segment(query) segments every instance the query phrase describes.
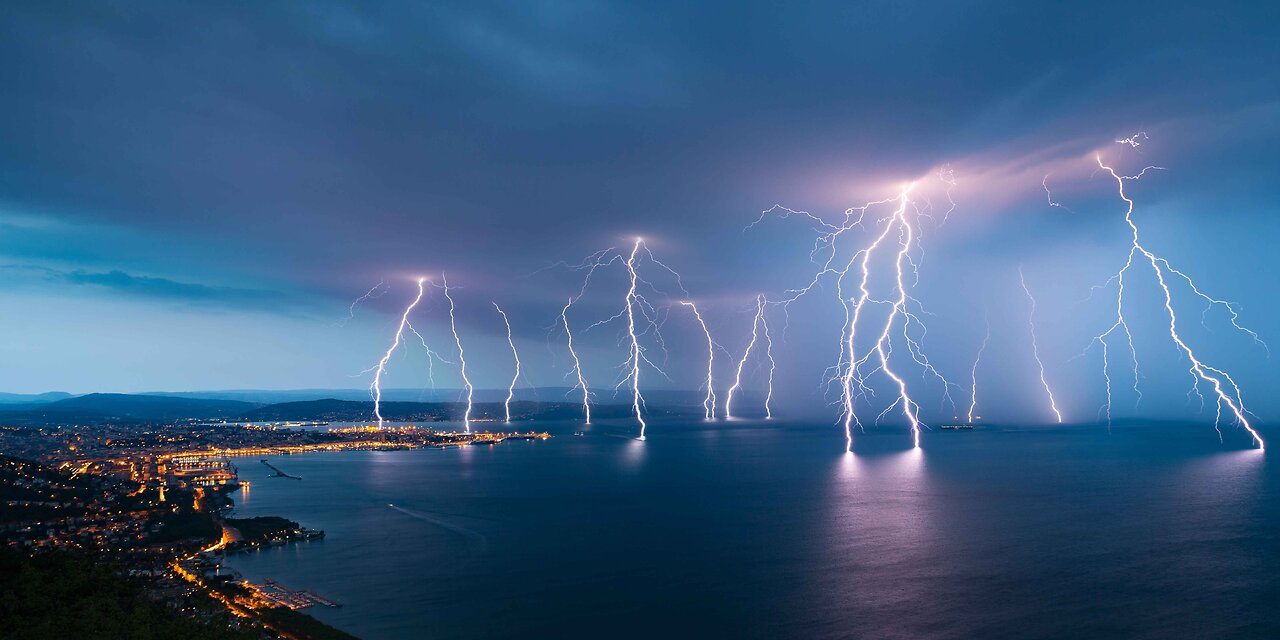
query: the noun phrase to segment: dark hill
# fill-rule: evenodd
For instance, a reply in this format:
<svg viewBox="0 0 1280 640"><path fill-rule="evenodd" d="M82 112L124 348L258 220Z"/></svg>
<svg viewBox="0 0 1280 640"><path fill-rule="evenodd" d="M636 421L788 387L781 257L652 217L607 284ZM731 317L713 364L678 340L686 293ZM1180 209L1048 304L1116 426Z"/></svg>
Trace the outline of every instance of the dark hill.
<svg viewBox="0 0 1280 640"><path fill-rule="evenodd" d="M73 397L72 394L64 392L48 392L36 394L24 394L0 392L0 405L31 405L48 403Z"/></svg>
<svg viewBox="0 0 1280 640"><path fill-rule="evenodd" d="M28 407L3 414L17 414L28 417L44 417L50 419L92 421L124 420L144 421L189 418L204 419L239 416L257 406L248 402L121 394L89 394Z"/></svg>

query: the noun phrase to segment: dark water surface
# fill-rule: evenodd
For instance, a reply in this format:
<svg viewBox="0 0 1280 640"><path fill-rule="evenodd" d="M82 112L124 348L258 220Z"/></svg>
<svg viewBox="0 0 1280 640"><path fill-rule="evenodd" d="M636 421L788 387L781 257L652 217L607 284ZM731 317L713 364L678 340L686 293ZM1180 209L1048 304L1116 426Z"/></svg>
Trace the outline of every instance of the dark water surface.
<svg viewBox="0 0 1280 640"><path fill-rule="evenodd" d="M273 457L270 461L303 481L275 478L254 459L240 460L241 476L252 481L251 493L236 509L239 516L281 515L327 531L328 539L229 557L228 563L253 580L273 578L290 587L310 589L344 604L343 609L310 608L308 613L363 638L642 637L1093 638L1280 637L1280 464L1228 431L1226 446L1204 427L1038 428L925 433L921 450L905 450L910 438L898 431L859 437L856 456L843 453L843 438L828 426L737 422L713 424L654 423L645 443L623 437L626 425L598 426L586 437L573 437L574 425L553 426L553 440L445 450L325 453Z"/></svg>

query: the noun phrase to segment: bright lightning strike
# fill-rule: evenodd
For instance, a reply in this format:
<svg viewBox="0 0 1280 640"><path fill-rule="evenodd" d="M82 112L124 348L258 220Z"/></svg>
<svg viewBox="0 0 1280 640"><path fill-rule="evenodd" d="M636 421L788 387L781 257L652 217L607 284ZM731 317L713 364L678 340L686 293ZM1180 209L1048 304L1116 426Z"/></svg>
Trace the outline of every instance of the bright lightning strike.
<svg viewBox="0 0 1280 640"><path fill-rule="evenodd" d="M877 416L877 420L895 408L900 408L910 427L914 445L919 446L921 423L917 404L908 392L906 382L891 365L894 341L900 337L910 360L921 369L926 377L936 378L943 386L943 399L954 407L950 392L955 385L942 376L925 355L922 344L927 329L918 314L924 313L919 303L908 294L909 284L917 279L921 253L916 241L918 218L929 218L939 224L927 204L922 208L911 197L916 183L904 185L897 196L846 209L843 223L832 224L812 214L775 205L747 228L757 225L767 213L778 211L780 217L803 217L814 223L819 232L809 256L819 267L809 283L802 288L790 290L776 303L784 308L820 286L828 278L834 281L836 298L845 312L838 347L839 356L828 382L839 385L841 412L847 451L851 451L853 426L862 427L857 411L857 400L876 395L867 384L867 377L882 372L897 389L896 400ZM895 210L884 219L874 222L884 226L869 243L856 249L846 261L840 258L841 238L852 229L864 226L869 210L891 204ZM893 295L887 298L873 296L871 289L871 261L881 246L896 244ZM869 306L888 307L887 318L872 346L859 357L858 332L864 320L864 312ZM955 182L953 171L942 171L938 177L946 187L949 201ZM855 268L860 277L855 296L846 294L846 283Z"/></svg>
<svg viewBox="0 0 1280 640"><path fill-rule="evenodd" d="M985 324L985 333L971 369L971 401L967 415L967 420L970 425L974 422L977 402L977 384L976 375L978 367L989 341L991 332L989 318L984 318Z"/></svg>
<svg viewBox="0 0 1280 640"><path fill-rule="evenodd" d="M573 343L573 335L568 322L567 313L574 300L573 296L569 298L561 313L561 321L566 334L568 347L573 363L573 372L576 376L576 386L571 390L582 389L582 403L584 412L585 424L590 424L591 420L590 395L587 383L582 369L582 365Z"/></svg>
<svg viewBox="0 0 1280 640"><path fill-rule="evenodd" d="M774 392L773 385L776 368L776 362L773 356L772 345L772 339L767 320L767 316L762 310L760 318L765 344L765 356L769 364L769 368L767 378L767 391L764 406L766 414L766 419L773 419L771 407ZM764 302L763 295L760 302Z"/></svg>
<svg viewBox="0 0 1280 640"><path fill-rule="evenodd" d="M416 297L404 310L391 345L384 354L375 368L373 381L371 385L371 391L374 397L374 413L380 429L384 424L384 419L380 412L380 407L382 394L381 385L381 379L387 363L396 349L402 342L404 330L408 324L408 318L411 312L417 305L424 295L424 286L425 278L419 278L417 282L418 290Z"/></svg>
<svg viewBox="0 0 1280 640"><path fill-rule="evenodd" d="M467 373L467 365L463 348L456 325L455 314L455 304L449 292L447 276L442 276L442 281L444 294L449 304L449 311L450 327L456 346L460 364L460 372L466 393L466 408L464 414L464 427L466 434L471 432L470 424L473 405L473 398L474 390Z"/></svg>
<svg viewBox="0 0 1280 640"><path fill-rule="evenodd" d="M636 291L638 278L635 266L636 257L643 242L642 238L636 238L633 248L625 263L629 278L629 288L625 297L625 306L627 322L627 332L630 339L630 354L629 358L630 370L629 377L632 388L632 403L633 411L640 428L639 440L645 440L645 431L647 426L642 414L643 399L641 395L639 384L640 364L643 356L637 334L635 318L636 313L634 306L638 304Z"/></svg>
<svg viewBox="0 0 1280 640"><path fill-rule="evenodd" d="M1035 322L1035 315L1037 303L1027 284L1021 267L1019 267L1019 278L1021 286L1030 304L1028 323L1032 346L1032 352L1038 367L1041 384L1045 391L1050 408L1060 425L1063 421L1062 415L1057 407L1053 393L1047 381L1044 363L1040 357Z"/></svg>
<svg viewBox="0 0 1280 640"><path fill-rule="evenodd" d="M615 392L628 385L632 396L631 411L640 427L638 439L645 440L647 423L643 415L646 409L640 385L641 369L647 367L670 380L662 367L647 355L648 350L643 343L652 340L666 359L667 349L660 329L666 320L667 306L657 307L648 297L648 292L671 299L670 295L655 286L642 272L641 263L651 264L672 277L679 293L687 298L688 294L684 288L679 274L654 256L641 238L636 238L630 252L623 253L612 247L590 255L582 263L568 267L574 270L587 272L577 296L571 296L562 311L561 321L569 340L579 387L583 389L584 414L589 418L590 398L577 354L572 345L573 336L567 321L567 310L586 293L597 270L616 263L622 265L626 271L628 286L623 297L621 310L609 317L588 325L584 332L620 320L625 321L620 344L626 343L627 356L619 368L623 372L614 388Z"/></svg>
<svg viewBox="0 0 1280 640"><path fill-rule="evenodd" d="M511 326L507 315L495 301L493 305L502 318L506 329L506 333L507 341L512 353L515 367L513 377L510 383L507 396L504 402L505 422L509 423L511 420L510 405L514 396L514 390L521 373L521 363L518 352L514 343L513 339Z"/></svg>
<svg viewBox="0 0 1280 640"><path fill-rule="evenodd" d="M1131 245L1126 262L1111 280L1117 281L1116 320L1106 331L1094 337L1092 341L1101 344L1103 356L1103 373L1106 384L1107 402L1105 406L1109 424L1111 415L1112 386L1108 368L1108 337L1122 331L1133 359L1136 389L1137 381L1137 362L1133 347L1132 335L1123 312L1125 278L1139 255L1150 265L1163 294L1163 306L1168 319L1168 331L1171 340L1190 363L1188 370L1192 383L1191 392L1201 397L1199 388L1202 383L1210 386L1216 398L1215 429L1220 430L1223 407L1227 408L1235 423L1247 431L1260 450L1265 448L1264 441L1248 420L1239 387L1225 371L1203 363L1178 332L1178 319L1173 306L1173 294L1166 277L1171 274L1183 279L1196 295L1210 305L1225 304L1202 293L1186 274L1172 267L1168 261L1149 250L1141 243L1139 229L1133 218L1135 203L1126 193L1126 183L1142 178L1148 170L1162 168L1148 166L1135 175L1122 175L1103 162L1100 155L1095 157L1099 168L1107 173L1115 180L1119 196L1126 204L1125 221L1131 232ZM1137 148L1147 137L1144 132L1116 142ZM1233 310L1232 325L1238 327Z"/></svg>
<svg viewBox="0 0 1280 640"><path fill-rule="evenodd" d="M738 362L733 383L727 391L724 410L726 418L732 419L732 402L735 394L741 387L741 381L743 370L760 337L762 325L767 340L768 333L767 324L765 324L765 299L763 295L758 295L756 301L756 312L753 318L751 338ZM774 368L770 343L768 359L771 363L769 378L769 390L765 405L767 417L772 418L770 407L772 395L772 379Z"/></svg>
<svg viewBox="0 0 1280 640"><path fill-rule="evenodd" d="M713 378L715 345L708 328L693 301L682 301L681 304L691 309L706 339L708 347L707 374L705 383L707 392L703 403L706 420L714 419L715 415L716 396L714 390Z"/></svg>

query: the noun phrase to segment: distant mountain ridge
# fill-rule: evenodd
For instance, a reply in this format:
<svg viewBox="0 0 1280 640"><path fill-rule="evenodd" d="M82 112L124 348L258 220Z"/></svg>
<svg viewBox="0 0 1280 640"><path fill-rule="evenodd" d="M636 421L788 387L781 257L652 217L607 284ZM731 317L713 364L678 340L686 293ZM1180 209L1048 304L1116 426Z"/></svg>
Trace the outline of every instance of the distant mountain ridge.
<svg viewBox="0 0 1280 640"><path fill-rule="evenodd" d="M75 397L72 393L54 391L35 394L24 394L0 392L0 405L21 404L42 404Z"/></svg>
<svg viewBox="0 0 1280 640"><path fill-rule="evenodd" d="M0 406L0 424L24 425L93 424L116 422L165 422L186 419L267 422L292 421L365 422L374 420L373 402L367 399L345 400L331 398L277 403L257 403L234 400L210 399L161 395L95 393L38 404ZM385 419L396 421L462 421L466 404L462 402L411 402L390 400L381 403L380 412ZM541 402L518 400L511 402L512 420L553 419L575 419L581 416L582 408L578 402ZM501 420L506 416L503 402L474 402L472 420ZM628 416L631 410L630 405L622 402L605 403L593 403L593 416L603 418ZM652 405L652 415L693 415L691 407L660 407Z"/></svg>
<svg viewBox="0 0 1280 640"><path fill-rule="evenodd" d="M34 405L11 406L0 410L0 419L11 417L32 419L41 417L60 421L101 421L116 420L127 421L172 420L184 418L205 419L240 415L256 408L259 404L226 400L212 400L144 395L95 393Z"/></svg>

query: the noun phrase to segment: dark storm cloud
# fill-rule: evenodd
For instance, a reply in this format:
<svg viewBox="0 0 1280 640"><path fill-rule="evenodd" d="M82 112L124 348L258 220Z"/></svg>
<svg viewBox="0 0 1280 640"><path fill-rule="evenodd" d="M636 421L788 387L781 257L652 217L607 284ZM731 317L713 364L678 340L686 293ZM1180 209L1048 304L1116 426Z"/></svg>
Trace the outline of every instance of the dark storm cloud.
<svg viewBox="0 0 1280 640"><path fill-rule="evenodd" d="M1019 3L940 4L895 2L654 6L623 3L438 3L426 5L321 2L208 5L34 3L11 9L3 24L3 190L10 202L49 204L78 215L219 240L240 237L319 250L263 267L344 294L395 270L453 268L490 287L509 274L588 252L635 231L677 239L721 236L775 200L835 207L854 194L833 192L833 181L915 174L948 159L1021 136L1030 144L1085 133L1105 138L1120 128L1265 98L1275 47L1262 47L1274 9L1094 3L1036 7Z"/></svg>

